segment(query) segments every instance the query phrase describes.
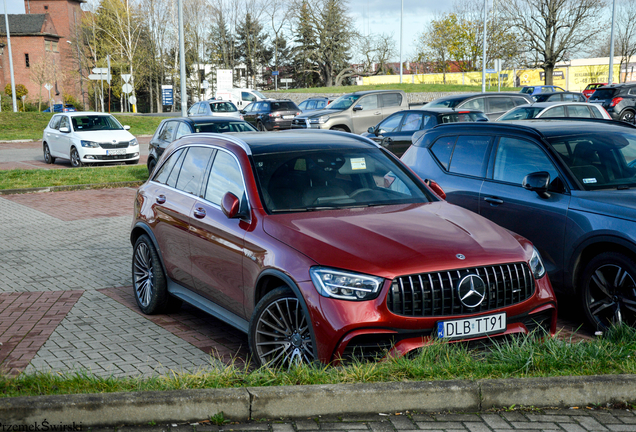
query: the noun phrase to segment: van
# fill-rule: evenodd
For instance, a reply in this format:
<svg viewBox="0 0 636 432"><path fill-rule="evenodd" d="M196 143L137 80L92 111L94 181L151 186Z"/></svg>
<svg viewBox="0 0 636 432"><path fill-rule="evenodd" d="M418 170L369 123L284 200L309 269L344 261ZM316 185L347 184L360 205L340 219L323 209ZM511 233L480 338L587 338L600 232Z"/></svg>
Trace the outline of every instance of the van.
<svg viewBox="0 0 636 432"><path fill-rule="evenodd" d="M263 94L256 90L244 88L234 88L230 89L218 89L215 94L215 99L219 100L230 101L240 110L253 102L268 99Z"/></svg>

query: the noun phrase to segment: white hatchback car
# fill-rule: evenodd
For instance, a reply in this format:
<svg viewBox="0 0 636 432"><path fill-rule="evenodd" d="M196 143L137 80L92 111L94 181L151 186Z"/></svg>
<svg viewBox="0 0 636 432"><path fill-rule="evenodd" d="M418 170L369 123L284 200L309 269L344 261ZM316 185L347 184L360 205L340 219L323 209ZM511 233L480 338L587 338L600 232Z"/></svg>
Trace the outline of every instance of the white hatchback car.
<svg viewBox="0 0 636 432"><path fill-rule="evenodd" d="M43 135L43 150L45 163L51 164L55 162L56 158L68 159L73 167L80 167L87 163L125 162L127 164L138 164L140 152L137 140L129 131L130 126L123 126L110 114L95 112L69 112L54 115L45 129Z"/></svg>
<svg viewBox="0 0 636 432"><path fill-rule="evenodd" d="M187 112L188 117L203 116L213 116L234 117L243 120L243 116L232 102L219 100L213 100L209 101L203 101L195 103Z"/></svg>
<svg viewBox="0 0 636 432"><path fill-rule="evenodd" d="M508 111L498 118L496 121L518 120L524 120L538 118L565 118L569 117L584 118L594 118L612 120L611 116L607 112L603 107L598 104L579 102L539 102L532 104L528 104L520 105Z"/></svg>

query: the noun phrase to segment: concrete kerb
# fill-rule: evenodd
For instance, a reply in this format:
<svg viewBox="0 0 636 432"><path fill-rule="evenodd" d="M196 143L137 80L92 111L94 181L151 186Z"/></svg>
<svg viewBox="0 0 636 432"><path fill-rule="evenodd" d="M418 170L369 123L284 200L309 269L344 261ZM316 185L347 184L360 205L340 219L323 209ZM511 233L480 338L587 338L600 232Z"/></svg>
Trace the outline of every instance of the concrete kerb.
<svg viewBox="0 0 636 432"><path fill-rule="evenodd" d="M132 181L130 182L121 182L103 183L93 184L71 185L52 186L48 187L12 189L0 190L0 195L22 194L29 193L41 193L45 192L68 191L94 189L102 189L126 187L138 187L145 182L141 181Z"/></svg>
<svg viewBox="0 0 636 432"><path fill-rule="evenodd" d="M50 424L72 422L81 423L83 427L195 421L206 419L222 411L225 418L235 421L258 419L297 418L324 415L362 414L411 410L434 412L444 411L477 412L493 408L503 408L511 406L558 407L582 406L596 404L636 402L636 375L608 375L602 376L562 377L467 381L462 380L392 383L300 386L124 393L22 397L0 399L0 424L31 424L46 418Z"/></svg>

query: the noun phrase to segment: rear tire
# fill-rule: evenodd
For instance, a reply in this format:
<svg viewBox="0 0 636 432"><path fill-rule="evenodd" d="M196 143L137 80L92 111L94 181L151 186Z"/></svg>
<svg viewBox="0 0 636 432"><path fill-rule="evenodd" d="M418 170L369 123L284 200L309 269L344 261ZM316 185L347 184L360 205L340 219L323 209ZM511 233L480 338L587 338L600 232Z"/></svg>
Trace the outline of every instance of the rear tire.
<svg viewBox="0 0 636 432"><path fill-rule="evenodd" d="M263 122L259 122L258 121L257 126L258 131L262 132L266 132L267 130L262 123Z"/></svg>
<svg viewBox="0 0 636 432"><path fill-rule="evenodd" d="M630 123L634 123L634 120L635 116L634 112L630 110L627 110L620 114L620 120L626 122Z"/></svg>
<svg viewBox="0 0 636 432"><path fill-rule="evenodd" d="M51 156L50 150L48 144L44 142L43 147L44 160L46 164L52 164L55 162L56 158Z"/></svg>

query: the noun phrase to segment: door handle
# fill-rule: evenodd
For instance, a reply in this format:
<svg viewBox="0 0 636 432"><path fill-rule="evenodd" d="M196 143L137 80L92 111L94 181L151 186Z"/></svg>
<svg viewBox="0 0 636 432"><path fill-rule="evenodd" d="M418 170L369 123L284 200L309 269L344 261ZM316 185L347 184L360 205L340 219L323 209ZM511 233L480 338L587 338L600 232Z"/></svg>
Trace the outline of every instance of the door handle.
<svg viewBox="0 0 636 432"><path fill-rule="evenodd" d="M494 197L485 197L484 200L492 205L500 205L504 203L505 202L501 199Z"/></svg>
<svg viewBox="0 0 636 432"><path fill-rule="evenodd" d="M205 217L206 215L205 209L201 207L197 207L199 208L194 209L193 213L196 218L201 219Z"/></svg>
<svg viewBox="0 0 636 432"><path fill-rule="evenodd" d="M381 112L375 112L374 115L381 115Z"/></svg>
<svg viewBox="0 0 636 432"><path fill-rule="evenodd" d="M156 197L156 202L159 204L164 204L166 202L166 198L165 195L160 195Z"/></svg>

